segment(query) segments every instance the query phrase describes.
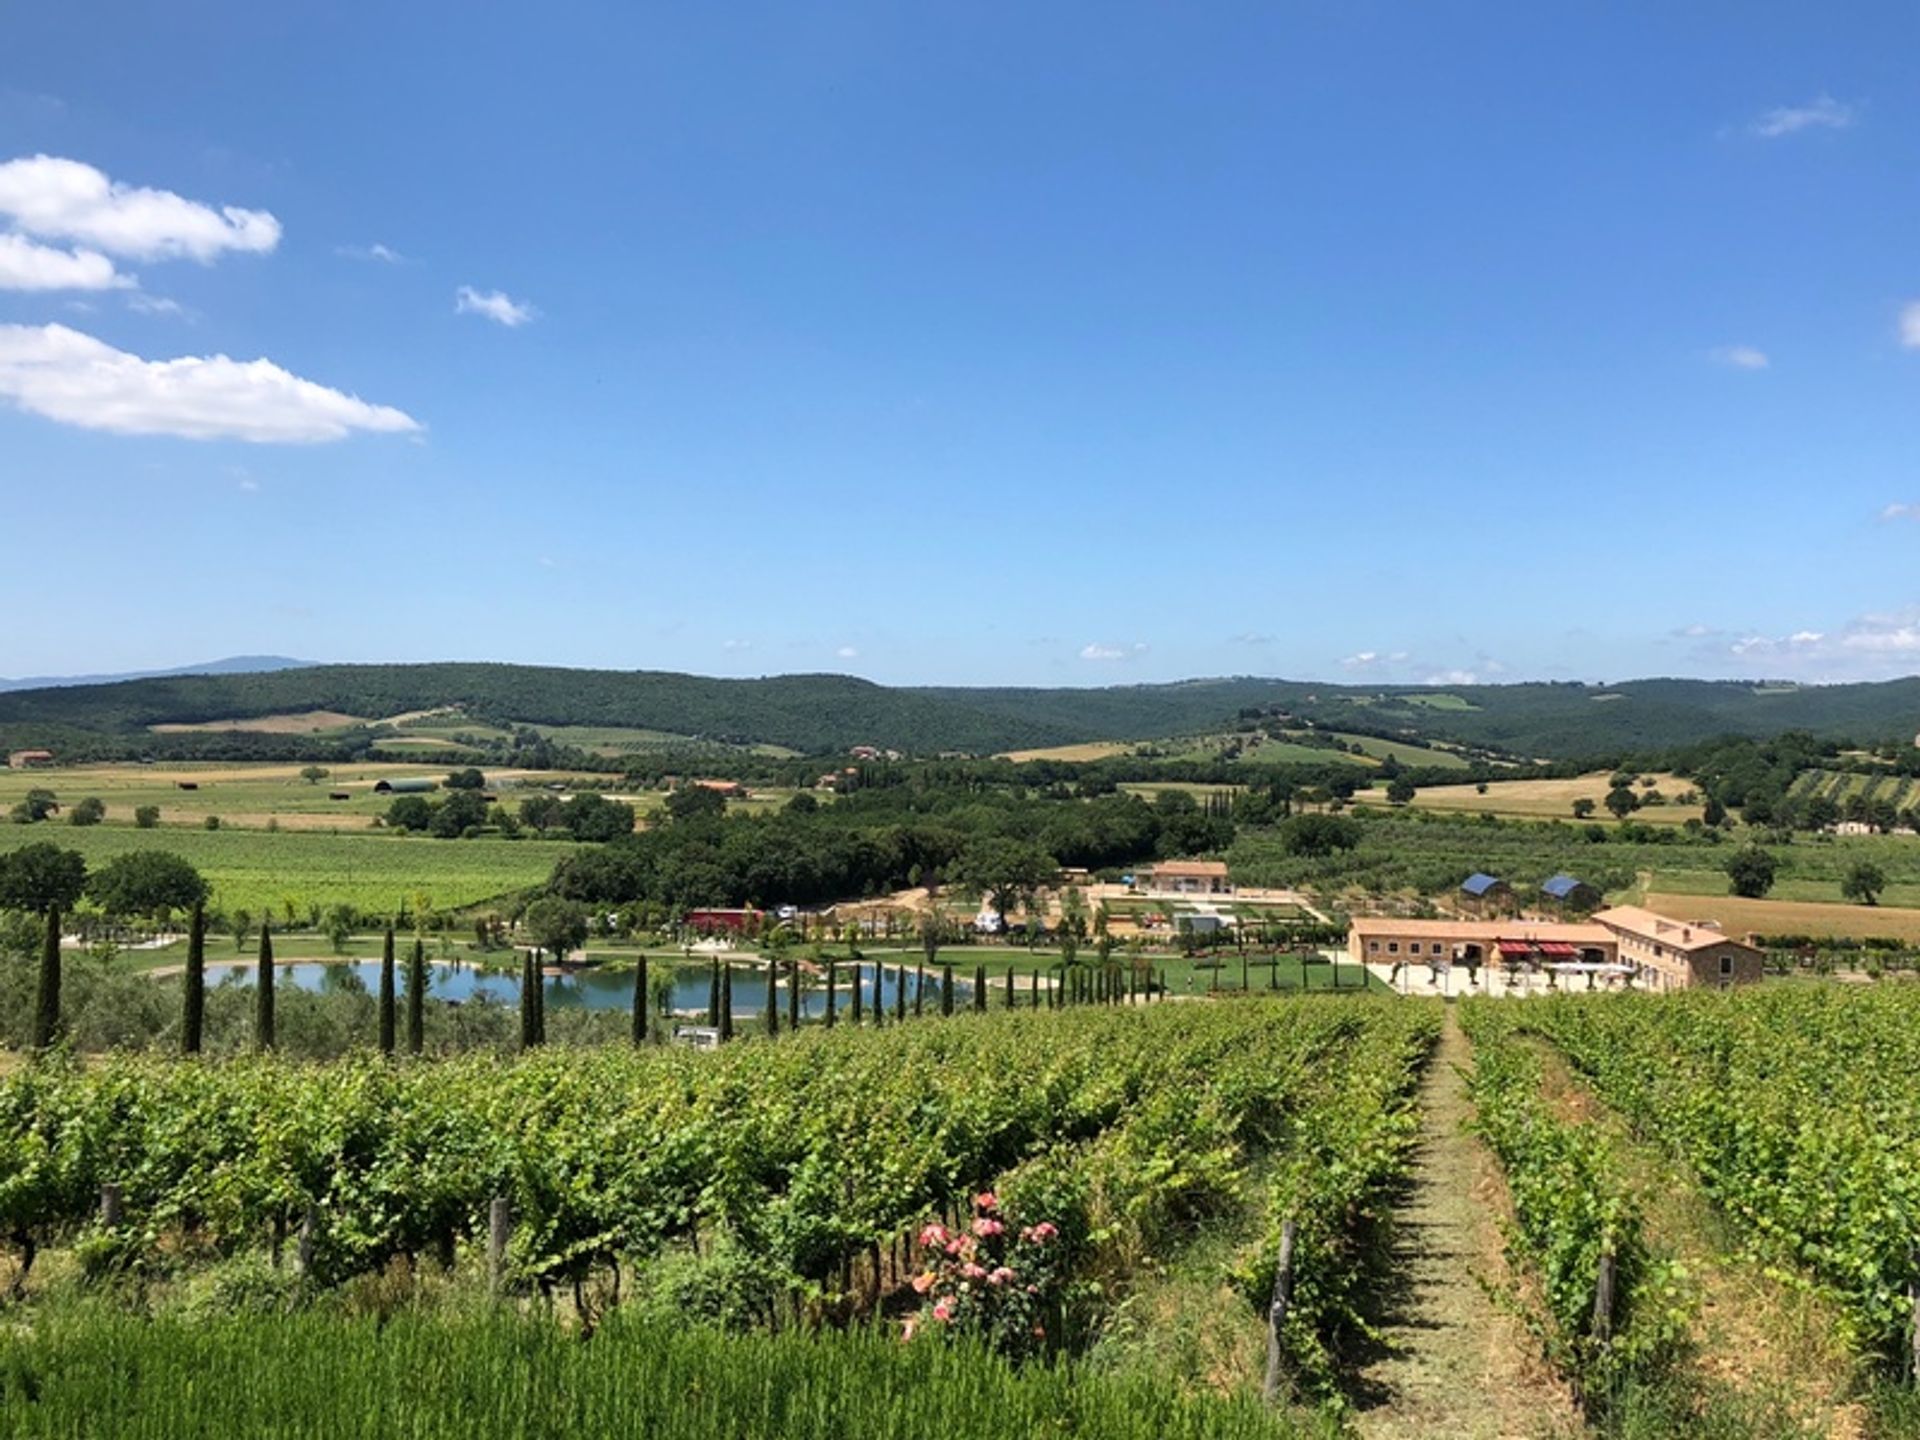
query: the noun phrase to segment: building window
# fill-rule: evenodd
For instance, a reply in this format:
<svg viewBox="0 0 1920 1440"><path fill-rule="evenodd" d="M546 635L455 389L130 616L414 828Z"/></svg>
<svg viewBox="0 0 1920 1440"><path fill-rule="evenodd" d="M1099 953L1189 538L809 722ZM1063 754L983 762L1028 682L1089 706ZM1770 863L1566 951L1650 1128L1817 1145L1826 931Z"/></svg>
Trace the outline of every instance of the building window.
<svg viewBox="0 0 1920 1440"><path fill-rule="evenodd" d="M1440 956L1445 953L1443 946L1440 942L1433 942L1430 946L1431 955Z"/></svg>
<svg viewBox="0 0 1920 1440"><path fill-rule="evenodd" d="M1725 977L1731 977L1734 973L1734 957L1730 954L1723 954L1720 958L1720 976Z"/></svg>
<svg viewBox="0 0 1920 1440"><path fill-rule="evenodd" d="M1388 941L1387 949L1389 954L1399 954L1399 946L1397 941Z"/></svg>
<svg viewBox="0 0 1920 1440"><path fill-rule="evenodd" d="M1370 940L1368 943L1368 949L1370 953L1378 953L1380 949L1380 942L1377 940Z"/></svg>

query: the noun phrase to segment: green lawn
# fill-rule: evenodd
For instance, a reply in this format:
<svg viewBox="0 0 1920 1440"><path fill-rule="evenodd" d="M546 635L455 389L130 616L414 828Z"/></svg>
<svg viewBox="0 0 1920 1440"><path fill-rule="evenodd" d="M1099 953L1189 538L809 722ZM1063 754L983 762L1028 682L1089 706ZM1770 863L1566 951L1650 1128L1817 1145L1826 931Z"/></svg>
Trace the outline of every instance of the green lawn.
<svg viewBox="0 0 1920 1440"><path fill-rule="evenodd" d="M0 825L0 851L43 840L81 852L94 867L132 850L163 849L182 855L210 879L218 907L278 912L290 898L303 913L308 904L348 903L367 911L394 911L424 893L434 908L450 908L477 903L545 881L557 859L577 848L569 841L443 840L370 831L348 833L182 829L141 830L119 825L81 828L55 823L35 825Z"/></svg>

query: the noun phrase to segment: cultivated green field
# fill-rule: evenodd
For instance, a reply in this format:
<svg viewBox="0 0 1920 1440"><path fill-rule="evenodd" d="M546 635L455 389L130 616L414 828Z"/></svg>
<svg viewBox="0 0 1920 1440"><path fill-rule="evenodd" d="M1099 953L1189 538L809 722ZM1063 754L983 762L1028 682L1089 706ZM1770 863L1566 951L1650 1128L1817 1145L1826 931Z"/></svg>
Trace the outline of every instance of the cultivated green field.
<svg viewBox="0 0 1920 1440"><path fill-rule="evenodd" d="M40 825L0 825L0 851L44 840L81 852L93 868L127 852L160 848L182 855L210 880L216 906L279 913L290 899L302 913L308 905L345 903L370 912L397 910L422 893L439 909L473 904L544 881L557 860L577 847L568 841L478 839L448 840L375 832L336 835L323 832L168 829L140 830L123 826L78 827L45 822Z"/></svg>

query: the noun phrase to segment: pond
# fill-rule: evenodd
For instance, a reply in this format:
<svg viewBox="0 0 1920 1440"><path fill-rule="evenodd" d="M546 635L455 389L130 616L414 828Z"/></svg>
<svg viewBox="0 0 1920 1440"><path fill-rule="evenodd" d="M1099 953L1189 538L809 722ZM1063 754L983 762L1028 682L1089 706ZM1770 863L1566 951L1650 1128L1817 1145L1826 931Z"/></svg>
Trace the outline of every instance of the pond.
<svg viewBox="0 0 1920 1440"><path fill-rule="evenodd" d="M596 1010L628 1010L632 1005L633 971L623 966L617 969L587 969L543 978L547 1004ZM517 1007L521 988L518 974L479 969L459 961L430 961L428 994L455 1003L479 999ZM294 961L275 966L276 983L310 991L343 990L378 991L380 962L375 959L337 962ZM654 960L650 968L655 974L670 970L673 978L672 1008L677 1012L705 1016L710 1000L710 966ZM736 965L731 983L734 1014L748 1017L764 1012L767 997L765 971L758 965ZM251 986L254 976L254 961L208 964L208 982ZM801 1011L809 1017L824 1016L826 1005L824 976L804 977ZM837 1009L846 1012L852 1004L850 967L843 965L837 971ZM938 970L926 972L924 1006L937 1011L941 992ZM894 1004L899 972L890 965L884 967L880 993L889 1008ZM872 1005L875 991L874 963L860 965L863 1005ZM971 1004L972 984L955 976L956 1008ZM915 972L906 971L906 1004L910 1010L915 998ZM396 991L404 997L406 967L404 959L396 966ZM787 986L784 980L777 987L781 1015L787 1014Z"/></svg>

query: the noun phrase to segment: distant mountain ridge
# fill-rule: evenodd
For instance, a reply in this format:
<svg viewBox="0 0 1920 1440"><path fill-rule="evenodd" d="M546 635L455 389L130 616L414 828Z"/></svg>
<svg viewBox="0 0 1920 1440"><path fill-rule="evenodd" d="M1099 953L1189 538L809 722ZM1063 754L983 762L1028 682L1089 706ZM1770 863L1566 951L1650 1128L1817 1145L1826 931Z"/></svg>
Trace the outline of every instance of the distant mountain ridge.
<svg viewBox="0 0 1920 1440"><path fill-rule="evenodd" d="M234 656L203 663L166 669L107 674L10 678L0 677L0 693L23 690L107 684L136 680L194 675L215 675L260 673L310 667L316 663L282 656Z"/></svg>
<svg viewBox="0 0 1920 1440"><path fill-rule="evenodd" d="M194 724L319 711L371 719L448 707L500 723L642 727L677 734L835 754L865 743L923 756L953 751L977 754L1096 741L1150 740L1230 729L1244 712L1284 712L1300 724L1478 746L1552 759L1600 758L1674 747L1729 733L1763 736L1790 729L1867 742L1911 738L1920 728L1920 678L1831 686L1676 679L1638 680L1604 687L1568 682L1439 687L1339 685L1255 677L1227 677L1101 688L889 687L845 675L813 674L733 680L676 673L451 662L398 665L307 665L263 656L281 668L169 675L104 683L78 683L0 693L0 746L65 748L75 753L168 753L153 724Z"/></svg>

